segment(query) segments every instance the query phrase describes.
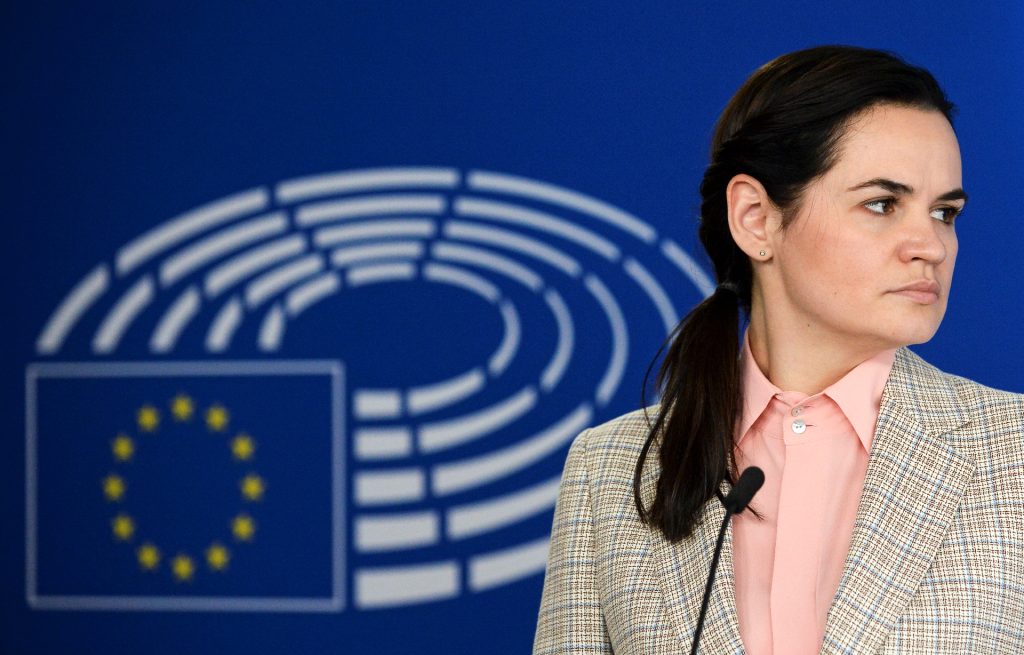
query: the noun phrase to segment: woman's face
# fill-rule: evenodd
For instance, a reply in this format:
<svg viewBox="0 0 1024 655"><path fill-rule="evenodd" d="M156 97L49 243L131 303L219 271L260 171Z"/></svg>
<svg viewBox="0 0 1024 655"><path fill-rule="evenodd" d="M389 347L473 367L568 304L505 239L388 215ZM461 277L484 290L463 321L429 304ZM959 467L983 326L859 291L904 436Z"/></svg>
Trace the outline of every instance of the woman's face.
<svg viewBox="0 0 1024 655"><path fill-rule="evenodd" d="M958 245L953 221L966 199L961 189L961 162L957 139L947 119L937 111L879 105L854 119L840 144L840 156L835 166L806 189L798 215L786 230L770 230L772 292L766 300L768 314L820 336L844 340L865 348L886 348L929 341L938 328L946 310ZM900 291L910 285L919 285L920 291Z"/></svg>

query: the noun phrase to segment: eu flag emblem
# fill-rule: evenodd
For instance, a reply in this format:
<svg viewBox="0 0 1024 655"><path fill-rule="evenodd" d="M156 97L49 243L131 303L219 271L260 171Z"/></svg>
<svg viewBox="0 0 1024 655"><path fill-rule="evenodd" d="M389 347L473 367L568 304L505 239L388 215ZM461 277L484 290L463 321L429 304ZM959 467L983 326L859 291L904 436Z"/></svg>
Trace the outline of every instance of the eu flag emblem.
<svg viewBox="0 0 1024 655"><path fill-rule="evenodd" d="M342 368L335 362L276 362L218 362L36 364L28 369L27 479L28 483L27 594L31 606L54 609L205 609L338 611L343 602L343 453L341 441Z"/></svg>

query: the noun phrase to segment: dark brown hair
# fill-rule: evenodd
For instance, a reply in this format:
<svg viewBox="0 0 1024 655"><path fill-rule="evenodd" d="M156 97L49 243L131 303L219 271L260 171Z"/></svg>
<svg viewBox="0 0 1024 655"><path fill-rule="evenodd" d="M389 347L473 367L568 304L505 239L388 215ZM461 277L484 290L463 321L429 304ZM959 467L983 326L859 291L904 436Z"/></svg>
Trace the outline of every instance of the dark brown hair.
<svg viewBox="0 0 1024 655"><path fill-rule="evenodd" d="M734 243L728 225L726 187L735 174L747 174L758 180L783 217L783 229L794 219L805 187L831 169L838 157L842 138L853 117L877 105L909 106L939 111L952 123L953 106L929 71L908 64L892 53L849 46L823 46L786 54L762 66L745 81L718 118L711 145L711 159L702 179L699 236L714 268L719 288L682 318L654 359L670 344L656 378L661 402L637 462L634 477L634 498L641 520L659 529L671 542L691 536L702 506L718 493L723 479L735 484L734 429L742 408L740 360L740 308L745 319L750 316L752 269L748 256ZM659 438L661 471L652 505L645 509L640 493L643 466L652 445ZM646 375L642 394L646 397Z"/></svg>

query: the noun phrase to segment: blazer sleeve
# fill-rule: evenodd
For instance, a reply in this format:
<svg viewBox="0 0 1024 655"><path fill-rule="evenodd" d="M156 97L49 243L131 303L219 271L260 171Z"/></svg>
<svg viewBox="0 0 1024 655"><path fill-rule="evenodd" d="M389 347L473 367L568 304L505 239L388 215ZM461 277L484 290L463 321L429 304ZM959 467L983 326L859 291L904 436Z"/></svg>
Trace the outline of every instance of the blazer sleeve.
<svg viewBox="0 0 1024 655"><path fill-rule="evenodd" d="M596 581L594 530L586 452L587 429L575 439L570 449L563 473L554 516L550 548L533 651L534 655L573 654L612 654L612 649L603 617Z"/></svg>

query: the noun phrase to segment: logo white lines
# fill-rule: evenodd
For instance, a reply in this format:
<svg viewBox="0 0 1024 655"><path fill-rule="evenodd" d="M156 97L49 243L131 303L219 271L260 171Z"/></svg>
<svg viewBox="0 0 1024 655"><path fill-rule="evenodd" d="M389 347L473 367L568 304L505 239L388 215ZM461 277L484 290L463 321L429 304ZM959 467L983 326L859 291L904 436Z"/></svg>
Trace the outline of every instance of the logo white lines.
<svg viewBox="0 0 1024 655"><path fill-rule="evenodd" d="M559 452L617 396L629 363L631 338L653 331L664 337L678 322L676 291L683 281L703 297L713 290L709 277L681 247L632 214L590 196L542 182L495 172L406 167L314 175L242 192L195 209L149 231L116 252L113 263L98 264L58 306L36 341L39 355L55 355L80 333L96 330L87 344L98 357L145 344L151 354L170 356L187 341L213 355L254 346L239 343L240 335L255 335L255 347L268 355L287 351L289 325L319 303L353 289L401 284L433 285L463 292L467 303L482 303L501 319L491 354L439 379L351 389L351 499L352 601L356 608L376 608L437 600L499 586L544 570L548 536L536 533L511 536L517 543L496 542L491 537L553 507L560 479L537 468ZM574 367L585 367L594 387L582 393L564 381L579 378ZM638 311L629 294L647 299L646 314ZM367 320L368 330L385 331L389 327Z"/></svg>

